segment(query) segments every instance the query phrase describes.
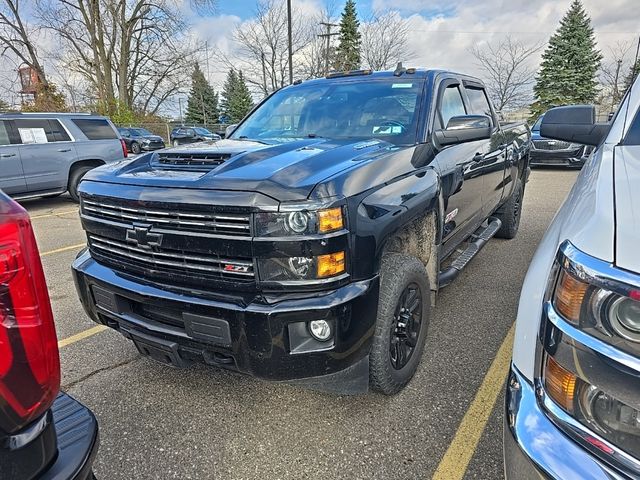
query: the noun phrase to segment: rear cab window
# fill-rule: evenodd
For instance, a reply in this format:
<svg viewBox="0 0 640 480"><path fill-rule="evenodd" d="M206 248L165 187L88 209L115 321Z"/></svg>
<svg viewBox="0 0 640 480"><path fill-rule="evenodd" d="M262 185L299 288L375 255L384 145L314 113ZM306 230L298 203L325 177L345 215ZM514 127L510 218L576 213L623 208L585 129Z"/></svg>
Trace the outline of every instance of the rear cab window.
<svg viewBox="0 0 640 480"><path fill-rule="evenodd" d="M106 119L92 119L77 118L71 120L82 132L89 140L107 140L118 139L118 135L115 130Z"/></svg>

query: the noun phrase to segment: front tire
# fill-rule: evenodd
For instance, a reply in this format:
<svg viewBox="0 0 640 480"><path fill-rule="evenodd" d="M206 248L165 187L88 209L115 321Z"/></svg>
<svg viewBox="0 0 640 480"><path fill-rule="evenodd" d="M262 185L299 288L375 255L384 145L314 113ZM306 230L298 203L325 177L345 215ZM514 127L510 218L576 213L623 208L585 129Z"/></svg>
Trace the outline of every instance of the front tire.
<svg viewBox="0 0 640 480"><path fill-rule="evenodd" d="M74 170L71 173L69 180L68 187L68 191L73 201L77 203L79 202L78 186L85 174L89 171L95 167L85 166L74 168Z"/></svg>
<svg viewBox="0 0 640 480"><path fill-rule="evenodd" d="M131 153L134 154L140 154L141 152L141 147L137 142L133 142L131 145Z"/></svg>
<svg viewBox="0 0 640 480"><path fill-rule="evenodd" d="M385 256L382 262L378 311L373 342L370 355L370 385L372 389L386 395L393 395L402 390L415 374L421 358L426 339L430 314L430 290L428 276L424 266L417 258L407 255L394 253Z"/></svg>
<svg viewBox="0 0 640 480"><path fill-rule="evenodd" d="M496 238L513 239L517 234L520 222L522 209L522 203L524 195L524 187L521 180L517 178L515 188L508 200L496 211L495 216L502 221L501 227L496 234Z"/></svg>

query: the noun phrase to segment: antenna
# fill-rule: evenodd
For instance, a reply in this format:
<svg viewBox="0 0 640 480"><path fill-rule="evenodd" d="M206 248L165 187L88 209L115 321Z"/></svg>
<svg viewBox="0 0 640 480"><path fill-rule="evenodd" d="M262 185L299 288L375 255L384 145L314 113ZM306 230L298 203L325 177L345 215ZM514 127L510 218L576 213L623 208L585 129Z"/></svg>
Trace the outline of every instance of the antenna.
<svg viewBox="0 0 640 480"><path fill-rule="evenodd" d="M636 81L633 81L630 86L629 89L626 108L625 110L625 114L622 133L626 131L629 112L630 108L631 100L631 94ZM634 61L632 65L632 80L633 78L633 73L638 62L639 57L640 53L640 38L639 36Z"/></svg>

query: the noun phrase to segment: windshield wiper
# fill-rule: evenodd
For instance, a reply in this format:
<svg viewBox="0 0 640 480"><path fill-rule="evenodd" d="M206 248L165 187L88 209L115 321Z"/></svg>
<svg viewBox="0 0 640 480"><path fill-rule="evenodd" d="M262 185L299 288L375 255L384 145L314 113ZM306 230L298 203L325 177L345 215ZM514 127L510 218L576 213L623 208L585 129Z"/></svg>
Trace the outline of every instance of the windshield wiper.
<svg viewBox="0 0 640 480"><path fill-rule="evenodd" d="M244 140L262 144L267 145L272 145L268 142L267 142L255 139L248 138L246 135L242 135L237 138L239 140Z"/></svg>

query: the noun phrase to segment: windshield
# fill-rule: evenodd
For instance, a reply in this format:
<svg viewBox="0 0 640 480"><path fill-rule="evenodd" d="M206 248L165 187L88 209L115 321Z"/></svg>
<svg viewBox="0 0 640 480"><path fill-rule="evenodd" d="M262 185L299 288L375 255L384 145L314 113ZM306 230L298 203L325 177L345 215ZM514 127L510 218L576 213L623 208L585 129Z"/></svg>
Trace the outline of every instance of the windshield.
<svg viewBox="0 0 640 480"><path fill-rule="evenodd" d="M137 128L132 130L136 136L148 136L153 135L152 133L147 130L143 128Z"/></svg>
<svg viewBox="0 0 640 480"><path fill-rule="evenodd" d="M197 134L204 135L212 135L212 132L204 128L196 127L194 129Z"/></svg>
<svg viewBox="0 0 640 480"><path fill-rule="evenodd" d="M380 138L398 145L415 143L422 84L418 79L393 78L381 80L377 79L354 82L329 82L296 86L283 89L277 92L267 100L236 129L231 138L282 141L293 139L321 137L332 139L352 138L357 139Z"/></svg>
<svg viewBox="0 0 640 480"><path fill-rule="evenodd" d="M532 129L534 131L540 131L542 121L544 117L545 116L540 116L533 126Z"/></svg>

